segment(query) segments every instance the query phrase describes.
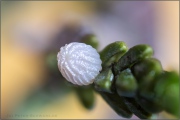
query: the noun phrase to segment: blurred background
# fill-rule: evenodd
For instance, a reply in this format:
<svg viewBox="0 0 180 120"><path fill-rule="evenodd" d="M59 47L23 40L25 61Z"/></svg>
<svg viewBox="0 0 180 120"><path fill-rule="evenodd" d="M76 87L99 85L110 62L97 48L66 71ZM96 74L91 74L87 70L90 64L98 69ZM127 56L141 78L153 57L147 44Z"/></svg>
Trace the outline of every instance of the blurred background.
<svg viewBox="0 0 180 120"><path fill-rule="evenodd" d="M106 1L101 1L97 2L89 1L81 2L73 1L58 1L54 2L46 1L30 1L26 2L20 1L2 1L1 4L1 118L16 119L46 119L78 119L82 118L87 119L121 119L105 102L99 95L96 95L96 102L94 108L91 110L87 110L81 105L74 92L67 88L60 76L51 70L49 65L53 65L50 53L57 53L60 47L67 43L74 41L78 41L78 36L81 36L86 33L94 33L97 37L99 41L99 46L98 50L102 50L107 45L115 41L123 41L127 44L129 48L138 44L150 44L156 52L154 56L160 60L165 70L175 70L179 73L179 1ZM170 118L171 116L163 112L158 114L158 118ZM138 117L133 116L134 119Z"/></svg>

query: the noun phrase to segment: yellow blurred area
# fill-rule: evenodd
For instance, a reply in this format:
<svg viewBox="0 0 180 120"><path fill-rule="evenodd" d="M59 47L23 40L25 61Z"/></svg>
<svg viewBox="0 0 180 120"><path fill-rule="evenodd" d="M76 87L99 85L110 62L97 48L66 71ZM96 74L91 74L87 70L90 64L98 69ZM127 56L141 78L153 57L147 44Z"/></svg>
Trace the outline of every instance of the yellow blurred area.
<svg viewBox="0 0 180 120"><path fill-rule="evenodd" d="M155 51L156 55L157 58L161 60L162 64L165 68L166 69L170 69L170 70L174 69L178 71L179 71L179 1L172 1L174 2L167 1L161 2L156 1L154 4L157 10L155 14L156 21L155 22L156 30L155 28L156 38L159 41L156 41L156 48L159 48L158 51Z"/></svg>
<svg viewBox="0 0 180 120"><path fill-rule="evenodd" d="M36 26L38 31L51 29L52 33L47 34L47 37L51 36L55 33L52 32L58 30L57 26L61 27L63 23L69 21L78 20L88 15L92 15L94 11L92 8L93 2L82 2L62 1L50 2L46 1L42 2L38 1L24 2L26 4L13 10L9 13L3 13L2 18L1 25L1 117L4 118L13 111L36 89L45 84L46 71L44 66L45 62L40 52L32 52L26 49L26 47L17 45L13 39L13 36L10 31L18 24L21 24L21 22L28 21ZM162 63L165 68L170 70L174 69L179 71L179 1L162 1L156 2L152 2L156 11L155 15L155 19L156 29L155 27L156 38L159 41L156 41L156 48L160 48L156 52L156 56ZM71 119L75 118L78 119L82 118L95 119L112 118L109 116L117 116L115 112L104 102L100 96L97 96L96 106L93 110L89 111L85 110L81 105L74 94L75 93L71 93L63 98L58 98L53 102L42 109L44 110L39 110L37 114L54 115L56 117L39 117L42 119ZM30 119L39 118L37 117L31 117ZM101 39L100 43L104 42ZM167 115L163 113L164 117Z"/></svg>
<svg viewBox="0 0 180 120"><path fill-rule="evenodd" d="M33 54L28 53L22 49L18 48L16 48L10 43L6 43L6 41L2 40L1 43L2 44L1 51L1 98L2 115L3 115L13 108L15 107L15 105L19 103L23 98L27 97L28 93L34 89L34 88L39 86L39 85L43 84L44 81L42 81L44 76L43 75L44 71L43 70L43 65L41 59L40 61L40 56ZM1 37L4 39L6 38Z"/></svg>

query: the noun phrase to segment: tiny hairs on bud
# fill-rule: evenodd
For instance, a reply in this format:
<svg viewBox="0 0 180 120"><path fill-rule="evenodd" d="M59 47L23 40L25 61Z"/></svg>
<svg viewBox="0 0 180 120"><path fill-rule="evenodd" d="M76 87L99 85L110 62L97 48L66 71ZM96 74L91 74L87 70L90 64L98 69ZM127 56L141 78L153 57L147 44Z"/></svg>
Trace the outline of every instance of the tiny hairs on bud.
<svg viewBox="0 0 180 120"><path fill-rule="evenodd" d="M58 67L60 71L64 78L70 82L77 85L88 85L94 82L94 78L98 75L100 70L102 69L101 64L102 62L98 53L92 46L84 44L84 43L73 42L71 43L66 45L60 48L60 50L57 55Z"/></svg>

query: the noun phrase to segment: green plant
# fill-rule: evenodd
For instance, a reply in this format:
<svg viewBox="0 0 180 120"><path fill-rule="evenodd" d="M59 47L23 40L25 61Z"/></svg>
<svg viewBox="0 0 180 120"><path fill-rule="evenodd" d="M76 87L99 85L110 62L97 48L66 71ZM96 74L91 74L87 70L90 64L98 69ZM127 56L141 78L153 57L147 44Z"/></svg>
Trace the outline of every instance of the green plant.
<svg viewBox="0 0 180 120"><path fill-rule="evenodd" d="M165 111L179 118L179 75L173 71L169 72L163 70L160 61L153 57L154 50L148 45L143 44L134 46L128 50L128 49L125 43L121 41L117 41L106 46L103 50L99 52L102 63L102 69L92 85L84 86L79 86L73 85L69 83L70 86L74 88L80 100L85 108L89 109L93 108L94 103L95 99L93 92L94 90L102 96L102 97L117 114L121 116L126 118L130 118L134 114L138 117L142 119L146 119L151 118L151 115L158 113L162 111ZM97 49L98 45L98 41L96 37L92 34L82 37L81 42L88 44Z"/></svg>

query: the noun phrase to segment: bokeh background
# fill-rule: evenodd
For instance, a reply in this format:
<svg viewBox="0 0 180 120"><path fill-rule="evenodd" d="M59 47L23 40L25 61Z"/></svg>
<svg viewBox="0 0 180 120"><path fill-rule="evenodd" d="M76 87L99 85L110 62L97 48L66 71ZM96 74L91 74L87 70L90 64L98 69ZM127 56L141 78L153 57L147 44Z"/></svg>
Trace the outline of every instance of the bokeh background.
<svg viewBox="0 0 180 120"><path fill-rule="evenodd" d="M48 1L11 1L7 2L2 0L1 5L1 118L16 119L78 119L82 118L87 119L121 119L105 102L99 95L96 95L96 103L94 109L90 110L85 109L78 100L74 92L68 90L59 77L53 75L53 71L50 71L47 65L47 54L48 56L50 51L58 52L57 47L59 48L70 41L78 41L77 35L81 33L92 32L96 35L100 43L99 50L103 49L108 44L115 41L125 41L129 47L139 44L150 44L156 52L154 56L160 60L165 70L175 70L179 73L179 1L101 1L97 2L89 1L80 2L76 1L56 1L52 2ZM171 116L164 112L162 112L155 117L160 118L171 118ZM66 26L70 26L69 31L65 30ZM133 119L137 118L135 115ZM72 34L67 33L72 32Z"/></svg>

